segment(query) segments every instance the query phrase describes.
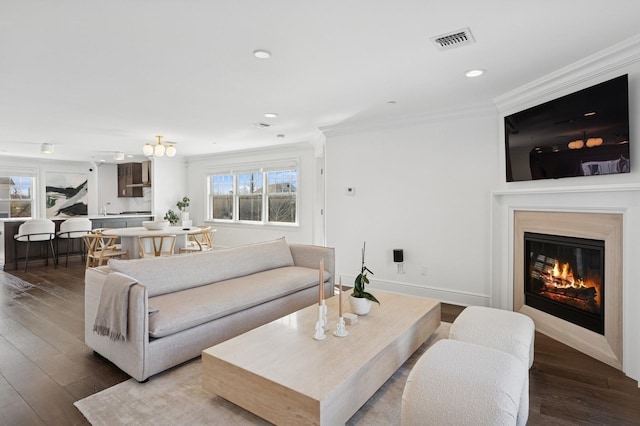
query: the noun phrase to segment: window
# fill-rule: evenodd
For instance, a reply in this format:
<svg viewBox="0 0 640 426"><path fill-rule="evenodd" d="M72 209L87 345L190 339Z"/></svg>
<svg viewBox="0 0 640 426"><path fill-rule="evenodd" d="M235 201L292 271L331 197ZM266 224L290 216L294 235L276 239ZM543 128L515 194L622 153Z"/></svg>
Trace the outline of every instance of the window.
<svg viewBox="0 0 640 426"><path fill-rule="evenodd" d="M237 176L238 210L238 218L242 221L262 221L263 189L263 173L244 173Z"/></svg>
<svg viewBox="0 0 640 426"><path fill-rule="evenodd" d="M267 173L267 190L268 204L268 221L273 222L296 222L296 209L297 199L296 195L297 183L297 170L280 170L278 171L271 171Z"/></svg>
<svg viewBox="0 0 640 426"><path fill-rule="evenodd" d="M234 211L233 207L234 201L234 175L217 175L211 177L210 194L211 218L216 219L232 220Z"/></svg>
<svg viewBox="0 0 640 426"><path fill-rule="evenodd" d="M28 218L32 216L34 177L4 176L0 176L0 217L8 218L23 217Z"/></svg>
<svg viewBox="0 0 640 426"><path fill-rule="evenodd" d="M238 172L227 172L208 176L209 184L209 219L248 223L297 224L297 169L289 167L265 170L253 170Z"/></svg>

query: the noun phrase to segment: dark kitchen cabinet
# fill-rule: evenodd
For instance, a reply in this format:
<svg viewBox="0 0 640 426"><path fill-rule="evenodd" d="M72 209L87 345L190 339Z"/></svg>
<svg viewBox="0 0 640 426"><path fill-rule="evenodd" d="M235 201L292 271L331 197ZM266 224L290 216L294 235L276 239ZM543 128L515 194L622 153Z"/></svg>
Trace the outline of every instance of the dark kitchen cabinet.
<svg viewBox="0 0 640 426"><path fill-rule="evenodd" d="M143 197L142 180L142 163L125 163L123 164L118 164L118 197ZM132 185L141 185L139 186L130 186Z"/></svg>

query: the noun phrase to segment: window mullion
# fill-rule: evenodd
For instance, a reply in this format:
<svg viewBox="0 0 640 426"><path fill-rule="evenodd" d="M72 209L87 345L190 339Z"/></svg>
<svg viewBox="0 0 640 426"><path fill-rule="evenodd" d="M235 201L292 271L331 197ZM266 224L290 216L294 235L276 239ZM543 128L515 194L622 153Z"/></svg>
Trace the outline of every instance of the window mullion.
<svg viewBox="0 0 640 426"><path fill-rule="evenodd" d="M233 176L233 221L238 221L239 219L239 208L240 204L239 202L238 179L238 175L234 173L232 176Z"/></svg>
<svg viewBox="0 0 640 426"><path fill-rule="evenodd" d="M268 196L267 181L267 174L266 172L262 172L262 222L267 224L268 220L268 199L267 201Z"/></svg>

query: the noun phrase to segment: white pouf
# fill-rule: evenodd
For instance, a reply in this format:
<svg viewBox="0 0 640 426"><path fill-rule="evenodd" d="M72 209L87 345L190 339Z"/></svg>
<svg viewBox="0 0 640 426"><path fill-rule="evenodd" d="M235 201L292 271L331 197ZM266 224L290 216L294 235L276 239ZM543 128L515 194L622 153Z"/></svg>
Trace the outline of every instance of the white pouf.
<svg viewBox="0 0 640 426"><path fill-rule="evenodd" d="M450 329L449 338L478 344L507 352L522 360L530 369L534 359L534 349L535 327L533 321L528 317L520 313L493 308L473 306L465 308L462 312L454 321Z"/></svg>
<svg viewBox="0 0 640 426"><path fill-rule="evenodd" d="M517 358L505 352L466 342L445 339L434 344L417 362L409 374L402 396L401 421L403 426L420 425L517 425L521 393L528 372Z"/></svg>
<svg viewBox="0 0 640 426"><path fill-rule="evenodd" d="M450 329L449 339L472 343L499 350L510 354L521 360L526 370L532 367L534 356L534 349L535 327L533 321L528 317L520 313L493 308L472 306L465 308L462 312L454 321ZM520 403L520 411L517 425L525 425L528 419L529 407L529 378L527 372Z"/></svg>

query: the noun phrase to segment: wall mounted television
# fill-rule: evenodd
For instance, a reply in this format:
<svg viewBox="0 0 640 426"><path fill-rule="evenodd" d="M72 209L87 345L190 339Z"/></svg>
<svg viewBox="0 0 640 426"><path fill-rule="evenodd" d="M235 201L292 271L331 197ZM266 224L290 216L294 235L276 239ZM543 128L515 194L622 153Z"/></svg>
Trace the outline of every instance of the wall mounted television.
<svg viewBox="0 0 640 426"><path fill-rule="evenodd" d="M630 173L628 86L627 74L508 116L504 117L505 133L506 173L506 182L625 173Z"/></svg>

